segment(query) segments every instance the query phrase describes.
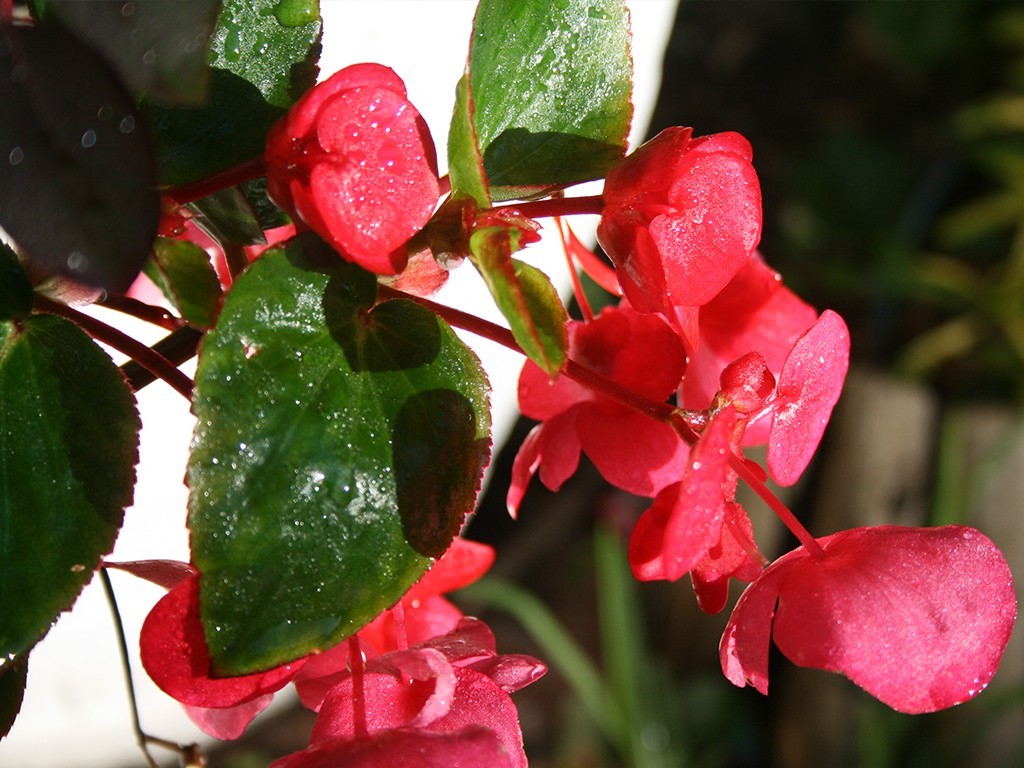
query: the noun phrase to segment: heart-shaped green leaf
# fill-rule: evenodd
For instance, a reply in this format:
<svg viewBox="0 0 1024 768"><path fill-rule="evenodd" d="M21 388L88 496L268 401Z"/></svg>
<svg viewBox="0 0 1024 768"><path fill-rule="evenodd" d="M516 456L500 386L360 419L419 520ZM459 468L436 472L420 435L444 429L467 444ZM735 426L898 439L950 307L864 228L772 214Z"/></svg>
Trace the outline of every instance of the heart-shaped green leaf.
<svg viewBox="0 0 1024 768"><path fill-rule="evenodd" d="M203 107L170 109L149 104L149 113L158 133L161 181L171 185L190 182L262 154L267 131L292 103L315 83L320 50L321 19L317 0L226 0L211 40L209 96Z"/></svg>
<svg viewBox="0 0 1024 768"><path fill-rule="evenodd" d="M128 87L163 104L199 104L205 95L208 67L208 47L220 7L220 0L193 0L183 3L178 0L147 0L143 2L119 0L92 0L86 4L79 0L35 0L36 9L44 23L57 22L105 56Z"/></svg>
<svg viewBox="0 0 1024 768"><path fill-rule="evenodd" d="M188 471L193 559L201 574L202 617L211 656L219 673L238 674L272 666L338 642L394 603L447 547L471 509L490 450L487 382L475 356L439 317L410 301L389 301L374 307L377 286L373 275L340 260L324 243L307 234L267 253L239 277L226 299L216 326L202 342L193 409L198 421Z"/></svg>
<svg viewBox="0 0 1024 768"><path fill-rule="evenodd" d="M156 234L159 207L152 148L133 101L104 61L61 29L0 25L0 156L5 164L0 177L0 224L19 246L34 271L44 275L66 275L78 281L117 292L126 290L146 259Z"/></svg>
<svg viewBox="0 0 1024 768"><path fill-rule="evenodd" d="M511 254L519 249L517 228L494 226L475 231L470 239L471 259L483 277L497 305L510 324L510 328L518 344L531 360L554 378L565 364L568 346L567 315L558 293L545 273L521 261L511 258Z"/></svg>
<svg viewBox="0 0 1024 768"><path fill-rule="evenodd" d="M153 258L147 262L144 268L145 274L156 284L185 320L195 327L208 328L214 324L220 305L222 294L221 285L211 263L209 255L200 247L190 242L160 237L155 244Z"/></svg>
<svg viewBox="0 0 1024 768"><path fill-rule="evenodd" d="M139 422L133 398L122 375L103 351L75 325L55 316L33 316L17 323L0 323L0 473L0 625L0 654L22 654L46 633L60 612L68 608L91 577L101 557L110 551L122 521L124 508L131 502L138 451Z"/></svg>
<svg viewBox="0 0 1024 768"><path fill-rule="evenodd" d="M607 170L625 154L632 112L631 95L632 74L628 14L621 0L481 0L475 19L469 61L472 114L492 198L505 199L605 176Z"/></svg>

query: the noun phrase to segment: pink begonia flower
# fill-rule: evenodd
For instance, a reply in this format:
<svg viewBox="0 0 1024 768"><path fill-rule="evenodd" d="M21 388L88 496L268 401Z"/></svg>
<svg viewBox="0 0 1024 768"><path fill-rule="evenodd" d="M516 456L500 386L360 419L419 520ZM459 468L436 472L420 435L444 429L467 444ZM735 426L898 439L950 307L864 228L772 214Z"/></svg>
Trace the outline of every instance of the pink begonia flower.
<svg viewBox="0 0 1024 768"><path fill-rule="evenodd" d="M336 249L346 259L380 275L401 273L409 257L405 243L425 225L435 209L440 193L435 149L424 119L407 98L404 82L388 67L371 63L348 66L307 92L268 133L266 151L268 194L278 205L302 221Z"/></svg>
<svg viewBox="0 0 1024 768"><path fill-rule="evenodd" d="M728 406L717 413L711 420L691 452L687 469L681 481L661 491L650 508L642 514L631 535L627 557L637 580L677 580L689 572L701 610L715 614L723 608L727 599L729 578L750 582L761 573L761 562L753 556L755 549L750 521L742 507L735 502L736 474L729 466L729 457L738 438L739 415L734 407Z"/></svg>
<svg viewBox="0 0 1024 768"><path fill-rule="evenodd" d="M514 768L511 758L505 750L497 734L482 726L472 725L459 731L442 732L402 729L379 731L362 738L353 739L341 738L325 739L303 750L276 760L270 768L408 768Z"/></svg>
<svg viewBox="0 0 1024 768"><path fill-rule="evenodd" d="M539 471L541 481L551 490L556 490L577 470L580 452L584 451L607 481L628 492L651 497L681 476L688 451L686 445L670 426L637 412L562 375L553 380L535 364L527 360L520 376L518 397L523 415L543 422L530 433L515 459L507 501L510 512L515 515L531 477ZM663 402L678 387L686 366L686 355L678 336L659 316L639 313L626 304L617 308L609 307L590 323L574 322L569 323L569 356L573 360L642 395Z"/></svg>
<svg viewBox="0 0 1024 768"><path fill-rule="evenodd" d="M517 655L505 656L497 654L493 636L485 624L475 619L463 619L453 632L406 650L395 651L369 660L362 669L351 670L327 693L310 737L315 754L322 755L326 743L344 751L346 743L401 729L413 729L422 733L465 733L471 726L482 726L496 735L513 768L527 768L517 710L508 694L535 681L546 672L545 666L534 658ZM305 763L274 763L277 768Z"/></svg>
<svg viewBox="0 0 1024 768"><path fill-rule="evenodd" d="M691 351L699 347L698 309L717 295L749 259L759 241L762 221L760 186L751 162L752 152L749 143L738 133L721 133L693 139L691 128L668 128L616 165L607 175L603 192L604 208L597 231L598 240L613 262L626 297L639 312L660 312L677 328Z"/></svg>
<svg viewBox="0 0 1024 768"><path fill-rule="evenodd" d="M453 631L463 617L462 611L440 595L465 587L478 580L493 564L494 550L488 545L457 537L446 552L416 584L401 599L395 609L385 611L358 632L362 654L371 657L423 643ZM302 703L311 710L318 711L328 691L335 685L350 674L349 661L350 646L343 642L326 651L309 657L295 678L294 684Z"/></svg>
<svg viewBox="0 0 1024 768"><path fill-rule="evenodd" d="M726 677L737 686L750 685L767 694L770 639L796 665L839 672L895 710L912 714L936 711L968 700L985 688L996 670L1012 630L1016 613L1016 598L1010 570L1002 554L989 539L975 529L958 526L925 529L887 526L847 530L817 540L824 554L818 556L801 547L776 560L741 596L727 625L720 647L721 666Z"/></svg>
<svg viewBox="0 0 1024 768"><path fill-rule="evenodd" d="M720 388L720 376L726 366L748 352L755 351L762 356L768 369L777 378L787 357L795 342L816 320L818 313L783 284L780 275L765 264L759 255L755 252L723 290L700 309L699 322L700 344L690 357L680 396L682 407L699 410L705 408ZM744 445L753 445L766 443L770 420L763 419L747 426Z"/></svg>
<svg viewBox="0 0 1024 768"><path fill-rule="evenodd" d="M763 418L770 420L768 469L778 482L788 484L797 480L816 449L841 390L848 364L849 336L839 315L828 310L795 341L783 365L778 384L760 352L749 352L726 366L719 376L719 389L707 409L708 418L690 455L682 481L661 491L638 521L630 540L629 557L634 575L641 580L676 580L689 571L701 609L713 613L722 610L727 599L729 577L749 581L759 576L760 562L746 514L734 499L738 476L732 463L745 460L741 452L749 422Z"/></svg>
<svg viewBox="0 0 1024 768"><path fill-rule="evenodd" d="M141 659L145 670L159 687L182 704L189 718L208 734L224 740L240 736L253 718L269 704L273 693L294 680L302 701L316 710L327 691L342 676L338 674L348 663L348 642L343 642L328 650L264 672L238 677L212 677L210 660L199 616L198 573L189 565L167 561L138 561L127 563L108 563L171 589L155 606L145 620L140 635ZM386 611L358 633L362 647L371 654L384 653L408 643L420 643L455 629L463 613L439 595L473 583L488 570L495 556L491 547L457 537L447 551L401 600L403 620L400 638L393 611Z"/></svg>

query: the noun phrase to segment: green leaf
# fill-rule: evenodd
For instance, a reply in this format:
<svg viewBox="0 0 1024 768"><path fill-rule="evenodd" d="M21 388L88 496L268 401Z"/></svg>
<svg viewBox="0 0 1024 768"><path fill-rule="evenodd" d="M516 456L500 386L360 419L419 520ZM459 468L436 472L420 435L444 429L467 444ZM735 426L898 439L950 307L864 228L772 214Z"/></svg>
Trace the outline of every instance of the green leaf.
<svg viewBox="0 0 1024 768"><path fill-rule="evenodd" d="M267 130L296 99L315 84L320 50L321 22L317 0L228 0L224 5L209 48L211 64L209 98L202 107L170 109L147 104L147 111L157 131L161 182L174 185L193 181L263 154Z"/></svg>
<svg viewBox="0 0 1024 768"><path fill-rule="evenodd" d="M472 101L469 91L469 80L465 76L459 80L456 92L456 101L448 141L449 175L454 197L471 197L481 209L490 207L490 198L482 159L473 122Z"/></svg>
<svg viewBox="0 0 1024 768"><path fill-rule="evenodd" d="M632 78L628 14L620 0L481 0L474 23L469 64L474 123L493 199L503 199L601 177L625 154L632 111L631 96Z"/></svg>
<svg viewBox="0 0 1024 768"><path fill-rule="evenodd" d="M153 258L147 262L144 268L145 274L156 284L185 320L195 327L206 329L215 324L222 297L221 285L207 253L195 243L159 237L155 245Z"/></svg>
<svg viewBox="0 0 1024 768"><path fill-rule="evenodd" d="M471 259L483 277L499 308L508 321L515 340L531 360L553 377L561 370L565 363L568 345L567 314L556 290L544 272L510 257L518 248L518 229L495 226L477 230L470 238Z"/></svg>
<svg viewBox="0 0 1024 768"><path fill-rule="evenodd" d="M28 656L23 656L0 664L0 740L7 735L14 723L20 710L27 681Z"/></svg>
<svg viewBox="0 0 1024 768"><path fill-rule="evenodd" d="M211 47L211 64L216 68L236 74L256 86L268 104L281 108L287 108L315 83L320 49L321 21L318 0L225 0Z"/></svg>
<svg viewBox="0 0 1024 768"><path fill-rule="evenodd" d="M31 312L34 300L33 289L29 278L22 267L14 251L0 241L0 320L8 320L25 316Z"/></svg>
<svg viewBox="0 0 1024 768"><path fill-rule="evenodd" d="M252 205L239 187L228 187L189 204L188 208L196 214L194 221L201 229L221 244L247 245L262 244L266 242L257 214Z"/></svg>
<svg viewBox="0 0 1024 768"><path fill-rule="evenodd" d="M177 0L95 0L85 3L80 0L38 0L35 4L44 23L57 22L103 55L130 89L144 94L156 102L167 104L198 105L206 95L209 43L221 5L220 0L191 0L185 4Z"/></svg>
<svg viewBox="0 0 1024 768"><path fill-rule="evenodd" d="M36 273L66 275L78 281L117 292L125 291L140 270L155 237L160 212L151 144L131 97L99 56L59 29L0 25L0 156L5 164L0 177L0 224L15 241Z"/></svg>
<svg viewBox="0 0 1024 768"><path fill-rule="evenodd" d="M0 322L0 551L0 656L25 652L46 633L60 612L68 608L92 575L102 556L110 551L133 492L140 426L132 394L112 360L75 325L55 316L32 316L17 324Z"/></svg>
<svg viewBox="0 0 1024 768"><path fill-rule="evenodd" d="M216 327L204 338L196 378L194 409L197 421L187 478L191 490L189 520L194 562L201 573L201 613L214 666L220 673L237 674L273 666L340 641L394 603L448 545L472 508L489 452L489 418L486 380L474 355L438 316L409 301L389 301L374 307L375 276L341 260L310 234L267 252L240 276L226 298Z"/></svg>

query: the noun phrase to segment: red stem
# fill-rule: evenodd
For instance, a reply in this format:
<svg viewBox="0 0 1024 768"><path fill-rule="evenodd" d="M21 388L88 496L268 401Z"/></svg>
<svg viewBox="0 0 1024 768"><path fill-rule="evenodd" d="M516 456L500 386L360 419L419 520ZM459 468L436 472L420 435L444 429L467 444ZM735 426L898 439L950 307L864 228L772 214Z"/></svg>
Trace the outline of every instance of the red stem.
<svg viewBox="0 0 1024 768"><path fill-rule="evenodd" d="M812 556L823 557L824 551L812 535L802 524L781 500L770 491L762 480L754 473L742 458L734 454L729 454L730 466L739 476L772 510Z"/></svg>
<svg viewBox="0 0 1024 768"><path fill-rule="evenodd" d="M496 211L507 210L514 211L530 218L538 218L588 214L599 214L603 211L604 203L603 196L599 195L575 197L558 197L532 201L520 202L503 206L497 206L492 209Z"/></svg>
<svg viewBox="0 0 1024 768"><path fill-rule="evenodd" d="M109 295L96 302L100 305L152 324L167 330L174 331L186 325L185 321L177 317L162 307L151 305L128 296Z"/></svg>
<svg viewBox="0 0 1024 768"><path fill-rule="evenodd" d="M187 400L191 401L193 383L191 379L176 368L172 363L149 347L119 330L93 317L80 312L67 305L37 294L35 298L35 309L41 312L60 316L73 322L95 339L127 355L140 365L164 381Z"/></svg>
<svg viewBox="0 0 1024 768"><path fill-rule="evenodd" d="M216 192L265 175L267 171L265 156L259 156L193 182L170 187L163 194L178 204L182 205L200 199Z"/></svg>
<svg viewBox="0 0 1024 768"><path fill-rule="evenodd" d="M348 637L349 664L352 674L352 690L353 726L354 736L358 739L366 738L368 734L366 714L364 683L364 660L358 634L353 634Z"/></svg>

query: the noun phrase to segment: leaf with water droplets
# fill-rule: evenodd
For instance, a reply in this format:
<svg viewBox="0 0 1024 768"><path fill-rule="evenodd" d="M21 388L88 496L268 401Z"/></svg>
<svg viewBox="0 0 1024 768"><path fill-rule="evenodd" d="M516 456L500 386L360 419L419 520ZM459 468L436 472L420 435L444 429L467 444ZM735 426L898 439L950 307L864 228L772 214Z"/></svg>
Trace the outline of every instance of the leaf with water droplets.
<svg viewBox="0 0 1024 768"><path fill-rule="evenodd" d="M632 113L631 94L632 77L628 14L621 0L482 0L476 13L470 51L469 72L473 119L492 197L499 200L537 191L603 177L608 169L624 155Z"/></svg>
<svg viewBox="0 0 1024 768"><path fill-rule="evenodd" d="M317 0L227 0L223 5L210 45L210 78L208 99L201 107L172 109L148 105L149 113L157 130L160 153L160 177L165 184L179 184L192 181L263 154L267 130L316 80L320 50L321 22Z"/></svg>
<svg viewBox="0 0 1024 768"><path fill-rule="evenodd" d="M387 301L375 306L376 284L373 275L342 261L313 235L305 235L265 254L243 273L226 298L216 327L204 338L197 371L194 407L197 423L188 473L192 559L200 572L202 617L214 666L220 673L241 674L276 665L338 642L394 603L447 547L472 507L489 453L489 418L486 380L474 355L438 316L409 301Z"/></svg>
<svg viewBox="0 0 1024 768"><path fill-rule="evenodd" d="M62 30L0 25L0 168L0 224L17 243L32 271L44 275L63 274L77 281L117 292L127 289L141 267L155 238L159 212L152 148L133 101L107 65L97 55Z"/></svg>
<svg viewBox="0 0 1024 768"><path fill-rule="evenodd" d="M47 632L61 611L69 607L92 575L101 557L110 551L121 524L124 508L131 502L138 451L139 422L133 398L120 371L98 346L72 323L54 316L36 315L18 322L0 322L0 577L0 655L24 653Z"/></svg>

